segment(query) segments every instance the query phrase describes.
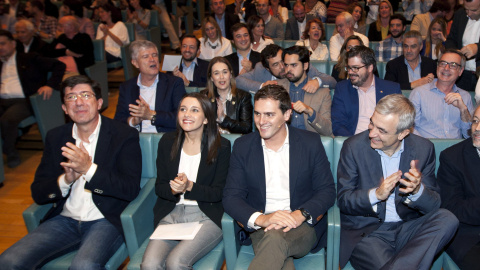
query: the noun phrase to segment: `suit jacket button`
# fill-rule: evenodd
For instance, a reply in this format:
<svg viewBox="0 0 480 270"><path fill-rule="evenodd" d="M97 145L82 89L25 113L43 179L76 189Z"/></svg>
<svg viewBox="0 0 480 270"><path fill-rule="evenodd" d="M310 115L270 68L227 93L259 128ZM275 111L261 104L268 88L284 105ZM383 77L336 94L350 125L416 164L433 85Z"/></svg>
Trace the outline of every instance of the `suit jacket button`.
<svg viewBox="0 0 480 270"><path fill-rule="evenodd" d="M384 220L381 218L379 218L379 222L382 222Z"/></svg>
<svg viewBox="0 0 480 270"><path fill-rule="evenodd" d="M361 237L365 237L365 233L363 233L362 232Z"/></svg>

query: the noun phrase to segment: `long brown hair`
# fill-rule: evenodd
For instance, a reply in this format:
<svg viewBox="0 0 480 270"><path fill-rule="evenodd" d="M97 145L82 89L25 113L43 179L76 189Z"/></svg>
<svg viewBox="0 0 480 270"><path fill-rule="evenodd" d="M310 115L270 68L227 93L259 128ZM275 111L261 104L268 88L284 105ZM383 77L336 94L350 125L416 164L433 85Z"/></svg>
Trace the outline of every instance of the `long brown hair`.
<svg viewBox="0 0 480 270"><path fill-rule="evenodd" d="M433 53L432 50L433 41L431 35L431 31L435 23L439 24L442 32L445 37L447 36L447 25L446 20L440 17L436 17L431 23L428 30L427 36L425 42L425 55L427 56L431 54L437 56L437 59L441 57L439 56L444 52L445 48L442 42L437 42L435 45L435 50Z"/></svg>
<svg viewBox="0 0 480 270"><path fill-rule="evenodd" d="M208 150L207 160L207 164L211 164L216 161L218 150L221 146L221 137L218 131L216 120L217 116L216 113L216 109L206 96L202 94L198 93L189 93L183 97L178 106L179 110L182 102L185 98L189 97L197 99L204 113L207 122L204 126L203 131L203 135L201 149L203 150L206 146ZM171 160L174 160L182 147L185 137L185 133L183 129L179 126L178 111L177 113L177 123L176 134L174 142L171 149L170 156Z"/></svg>
<svg viewBox="0 0 480 270"><path fill-rule="evenodd" d="M231 74L231 79L230 83L231 87L231 93L233 97L235 97L237 88L236 87L235 77L233 71L233 69L231 65L227 59L223 57L214 57L210 62L208 67L207 76L207 86L206 88L208 92L206 96L210 99L215 99L218 94L217 89L217 88L211 79L212 75L212 69L214 64L219 63L224 63L228 68Z"/></svg>
<svg viewBox="0 0 480 270"><path fill-rule="evenodd" d="M335 67L339 73L339 78L342 79L346 79L347 77L347 73L345 69L347 60L346 57L347 49L347 45L350 40L356 40L361 44L358 46L364 46L364 44L362 40L359 36L353 35L352 35L346 39L343 44L341 48L339 58L337 63Z"/></svg>
<svg viewBox="0 0 480 270"><path fill-rule="evenodd" d="M394 15L393 14L393 8L391 4L388 0L383 0L379 3L378 12L376 23L376 27L377 31L381 31L381 26L380 11L380 6L382 3L386 3L389 6L390 10L390 16Z"/></svg>
<svg viewBox="0 0 480 270"><path fill-rule="evenodd" d="M357 6L358 7L361 9L361 17L359 21L357 23L359 27L365 25L366 21L365 16L365 12L363 6L357 2L354 2L347 7L347 11L353 16L353 12Z"/></svg>
<svg viewBox="0 0 480 270"><path fill-rule="evenodd" d="M222 40L222 35L221 30L218 24L215 19L211 16L207 16L203 19L201 27L202 36L204 39L204 46L208 40L208 36L207 36L205 28L207 23L211 23L214 27L216 30L217 38L219 41L221 45L223 45Z"/></svg>

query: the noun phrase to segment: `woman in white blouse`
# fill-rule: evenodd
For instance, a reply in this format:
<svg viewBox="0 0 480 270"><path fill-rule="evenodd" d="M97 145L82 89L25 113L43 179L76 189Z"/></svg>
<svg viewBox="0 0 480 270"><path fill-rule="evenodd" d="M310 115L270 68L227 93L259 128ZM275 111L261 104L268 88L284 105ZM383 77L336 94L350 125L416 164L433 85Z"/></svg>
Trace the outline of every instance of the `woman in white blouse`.
<svg viewBox="0 0 480 270"><path fill-rule="evenodd" d="M108 63L113 62L121 60L121 52L120 48L124 45L129 44L130 40L129 38L128 31L125 25L121 20L121 15L112 5L107 3L108 4L103 5L98 8L99 16L102 22L103 23L98 26L96 38L98 40L102 39L105 43L106 59Z"/></svg>
<svg viewBox="0 0 480 270"><path fill-rule="evenodd" d="M301 46L305 46L311 53L310 60L328 60L329 56L329 51L327 45L320 43L325 37L325 29L323 24L321 20L316 18L307 22L303 36L303 40L299 40L295 45Z"/></svg>
<svg viewBox="0 0 480 270"><path fill-rule="evenodd" d="M221 30L215 19L210 16L208 16L203 19L201 30L202 28L202 37L199 39L201 44L200 53L199 58L205 60L209 60L215 57L220 56L224 56L228 55L232 53L232 45L230 41L221 35Z"/></svg>
<svg viewBox="0 0 480 270"><path fill-rule="evenodd" d="M146 31L150 23L151 13L149 9L148 10L149 5L148 0L129 0L129 5L127 9L127 18L128 16L127 22L134 23L135 27L135 40L146 40Z"/></svg>
<svg viewBox="0 0 480 270"><path fill-rule="evenodd" d="M266 38L264 35L265 24L262 18L256 15L253 15L248 18L247 25L251 40L251 46L252 50L260 53L267 45L272 44L274 43L272 39L270 38Z"/></svg>

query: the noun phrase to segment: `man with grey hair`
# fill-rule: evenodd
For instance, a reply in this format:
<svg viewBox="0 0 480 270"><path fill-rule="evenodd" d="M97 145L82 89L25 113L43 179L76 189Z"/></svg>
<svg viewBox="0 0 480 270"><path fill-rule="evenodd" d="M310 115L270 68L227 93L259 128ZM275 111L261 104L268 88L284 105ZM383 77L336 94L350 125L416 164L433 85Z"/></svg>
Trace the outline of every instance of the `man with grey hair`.
<svg viewBox="0 0 480 270"><path fill-rule="evenodd" d="M172 75L159 72L159 60L158 50L155 44L146 40L139 40L131 43L130 50L133 65L139 69L140 75L125 82L120 87L120 92L116 112L114 119L118 120L138 129L141 132L149 133L166 132L175 130L176 126L176 115L179 103L182 97L186 94L184 84L181 78Z"/></svg>
<svg viewBox="0 0 480 270"><path fill-rule="evenodd" d="M385 80L396 82L400 84L402 90L410 90L428 83L432 82L436 75L436 62L430 58L425 56L421 56L420 53L423 47L423 41L420 32L416 31L408 31L403 36L403 55L389 61L386 66Z"/></svg>
<svg viewBox="0 0 480 270"><path fill-rule="evenodd" d="M447 210L440 209L440 191L435 179L435 155L434 146L429 140L410 134L414 123L415 111L412 103L403 95L395 94L382 98L378 103L370 120L369 129L346 140L341 151L337 174L338 180L338 205L341 217L340 267L343 268L349 260L354 269L429 269L435 257L454 235L458 226L458 219Z"/></svg>
<svg viewBox="0 0 480 270"><path fill-rule="evenodd" d="M466 59L460 51L452 49L447 49L440 58L438 62L437 72L438 78L429 83L414 89L409 97L416 109L415 128L414 133L426 138L447 138L451 139L468 138L468 131L470 127L471 113L474 110L470 94L454 84L464 71Z"/></svg>
<svg viewBox="0 0 480 270"><path fill-rule="evenodd" d="M16 34L16 50L21 53L23 52L27 53L28 52L34 52L38 53L42 55L47 44L47 43L37 36L35 34L35 28L32 22L28 20L22 19L16 22L14 26Z"/></svg>
<svg viewBox="0 0 480 270"><path fill-rule="evenodd" d="M369 45L369 39L365 35L355 32L354 31L354 26L355 22L351 14L347 12L341 12L336 18L335 25L336 23L336 28L338 33L332 36L330 40L329 46L330 54L330 59L333 61L337 61L340 53L340 50L343 44L345 39L352 35L359 36L362 40L365 46L368 47Z"/></svg>
<svg viewBox="0 0 480 270"><path fill-rule="evenodd" d="M77 75L80 74L85 75L85 69L95 63L93 51L94 51L92 41L89 35L84 33L79 33L79 24L77 20L74 16L68 15L70 16L63 16L59 21L59 32L64 32L54 40L49 47L51 49L46 52L47 56L56 58L67 65L67 71L65 75L66 77L68 73Z"/></svg>
<svg viewBox="0 0 480 270"><path fill-rule="evenodd" d="M440 164L437 176L437 180L441 189L442 207L450 211L458 218L460 222L458 230L454 238L448 247L447 252L461 269L474 269L478 268L478 258L480 254L480 214L478 207L480 200L480 183L477 178L480 173L479 163L480 159L480 106L478 106L474 114L471 127L471 131L472 137L461 142L443 151L440 155Z"/></svg>

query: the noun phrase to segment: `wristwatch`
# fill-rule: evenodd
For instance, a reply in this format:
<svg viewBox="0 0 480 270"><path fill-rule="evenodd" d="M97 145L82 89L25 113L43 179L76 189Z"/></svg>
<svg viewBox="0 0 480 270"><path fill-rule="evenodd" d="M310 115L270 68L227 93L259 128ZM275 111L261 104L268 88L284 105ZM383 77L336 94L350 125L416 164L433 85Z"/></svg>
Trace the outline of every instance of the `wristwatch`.
<svg viewBox="0 0 480 270"><path fill-rule="evenodd" d="M306 209L302 208L299 209L302 214L305 218L307 222L311 220L312 219L311 215Z"/></svg>
<svg viewBox="0 0 480 270"><path fill-rule="evenodd" d="M154 126L155 125L156 117L156 113L152 116L151 121L151 125Z"/></svg>

